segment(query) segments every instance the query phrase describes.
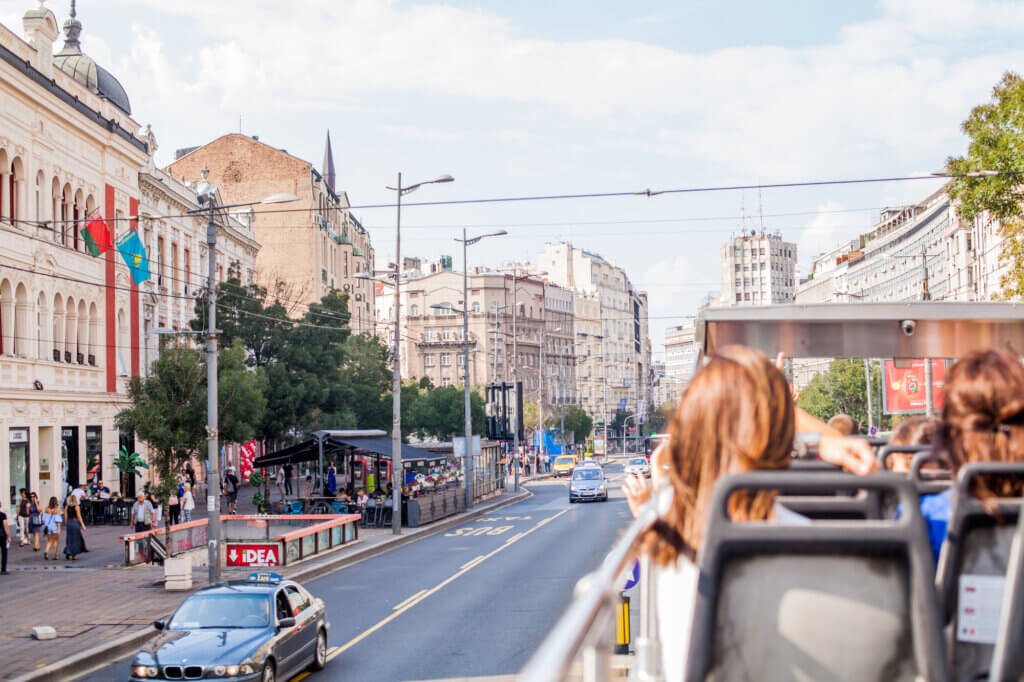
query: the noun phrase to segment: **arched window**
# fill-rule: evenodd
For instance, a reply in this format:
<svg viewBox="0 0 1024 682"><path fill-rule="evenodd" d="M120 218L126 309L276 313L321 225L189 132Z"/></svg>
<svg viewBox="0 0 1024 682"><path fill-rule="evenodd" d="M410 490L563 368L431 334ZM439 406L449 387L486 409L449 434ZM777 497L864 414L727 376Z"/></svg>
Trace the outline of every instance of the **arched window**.
<svg viewBox="0 0 1024 682"><path fill-rule="evenodd" d="M81 298L78 303L77 322L77 329L75 355L75 362L80 365L86 364L88 352L88 345L89 331L86 304Z"/></svg>
<svg viewBox="0 0 1024 682"><path fill-rule="evenodd" d="M65 311L65 331L63 351L63 361L69 363L74 363L77 344L77 316L75 302L72 297L68 297L66 302Z"/></svg>
<svg viewBox="0 0 1024 682"><path fill-rule="evenodd" d="M82 213L85 203L84 194L80 188L74 195L71 218L73 221L72 225L73 247L76 251L81 250L84 246L84 239L80 242L79 238L80 222L84 216Z"/></svg>
<svg viewBox="0 0 1024 682"><path fill-rule="evenodd" d="M410 316L411 316L415 317L419 315L419 309L418 305L414 304L410 306Z"/></svg>
<svg viewBox="0 0 1024 682"><path fill-rule="evenodd" d="M9 183L10 205L10 210L9 214L12 224L15 224L18 219L22 218L24 213L22 205L22 193L24 185L24 170L23 163L19 156L12 161Z"/></svg>
<svg viewBox="0 0 1024 682"><path fill-rule="evenodd" d="M48 337L50 326L48 323L48 308L45 294L41 293L37 297L36 314L36 334L37 348L36 350L37 358L46 360L48 357Z"/></svg>
<svg viewBox="0 0 1024 682"><path fill-rule="evenodd" d="M20 357L29 357L31 348L30 315L31 305L28 298L28 293L24 284L18 284L15 294L14 353Z"/></svg>
<svg viewBox="0 0 1024 682"><path fill-rule="evenodd" d="M97 306L94 301L89 308L89 340L87 361L89 365L95 366L99 366L102 360L102 355L100 351L100 341L102 334L102 320L99 315Z"/></svg>
<svg viewBox="0 0 1024 682"><path fill-rule="evenodd" d="M73 242L69 237L71 236L70 223L72 215L73 191L70 184L65 184L61 194L61 214L60 219L61 243L66 246L72 246Z"/></svg>
<svg viewBox="0 0 1024 682"><path fill-rule="evenodd" d="M52 236L54 241L59 243L63 243L63 227L61 221L61 191L58 178L54 177L51 184L51 226L53 230Z"/></svg>
<svg viewBox="0 0 1024 682"><path fill-rule="evenodd" d="M10 280L0 280L0 355L14 353L15 322L13 289Z"/></svg>
<svg viewBox="0 0 1024 682"><path fill-rule="evenodd" d="M54 298L52 321L52 330L51 339L52 343L53 361L61 362L63 357L62 350L64 339L64 323L65 311L63 299L60 294L56 294Z"/></svg>
<svg viewBox="0 0 1024 682"><path fill-rule="evenodd" d="M10 193L10 160L5 150L0 149L0 218L7 219L10 215L11 198Z"/></svg>
<svg viewBox="0 0 1024 682"><path fill-rule="evenodd" d="M34 215L36 220L41 222L45 219L43 211L43 186L45 181L42 171L38 171L35 182L34 199Z"/></svg>

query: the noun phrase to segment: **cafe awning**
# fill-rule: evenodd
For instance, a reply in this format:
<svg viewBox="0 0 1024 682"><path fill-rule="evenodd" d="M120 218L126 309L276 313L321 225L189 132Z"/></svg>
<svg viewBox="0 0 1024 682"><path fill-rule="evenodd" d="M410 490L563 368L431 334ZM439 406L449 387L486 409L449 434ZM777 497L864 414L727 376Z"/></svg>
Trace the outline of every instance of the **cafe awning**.
<svg viewBox="0 0 1024 682"><path fill-rule="evenodd" d="M392 453L392 443L390 438L382 436L348 435L353 432L324 431L316 433L317 437L262 456L255 459L252 466L259 468L319 460L320 454L320 444L322 440L324 460L338 459L355 450L361 450L373 453L381 459L390 460ZM402 443L401 454L403 462L423 462L444 460L448 457Z"/></svg>

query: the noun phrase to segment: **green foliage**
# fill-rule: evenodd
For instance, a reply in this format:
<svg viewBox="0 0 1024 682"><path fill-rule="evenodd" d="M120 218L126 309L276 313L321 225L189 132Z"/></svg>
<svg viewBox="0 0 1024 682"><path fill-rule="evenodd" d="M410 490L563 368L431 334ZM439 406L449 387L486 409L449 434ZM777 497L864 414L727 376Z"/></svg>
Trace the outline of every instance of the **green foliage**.
<svg viewBox="0 0 1024 682"><path fill-rule="evenodd" d="M868 422L867 405L867 387L863 361L855 359L838 359L831 362L828 371L814 377L800 393L797 404L812 415L825 421L838 414L847 414L856 420L862 431L866 430ZM880 411L878 394L881 378L881 374L877 366L872 366L872 386L874 393L875 422L881 430L888 428L889 421L887 417L879 424L878 418Z"/></svg>
<svg viewBox="0 0 1024 682"><path fill-rule="evenodd" d="M593 428L593 420L585 411L578 406L574 405L570 405L565 408L564 422L565 434L573 433L575 443L583 443L590 435Z"/></svg>
<svg viewBox="0 0 1024 682"><path fill-rule="evenodd" d="M117 455L113 460L115 465L121 474L135 476L141 475L140 468L148 469L149 465L145 461L140 454L136 452L128 453L127 448L122 445Z"/></svg>
<svg viewBox="0 0 1024 682"><path fill-rule="evenodd" d="M152 457L160 483L159 494L163 500L174 486L174 473L206 443L207 406L206 366L204 353L196 349L173 345L163 349L151 368L150 377L133 377L129 385L129 396L132 406L120 412L114 420L120 430L135 433L152 448ZM260 371L250 371L245 366L245 351L237 339L232 347L223 349L218 356L218 416L221 441L243 442L253 437L263 416L266 404L263 394L265 379Z"/></svg>
<svg viewBox="0 0 1024 682"><path fill-rule="evenodd" d="M265 502L264 495L259 490L253 494L252 498L252 502L257 508L259 510Z"/></svg>
<svg viewBox="0 0 1024 682"><path fill-rule="evenodd" d="M403 431L411 432L445 441L464 433L464 391L461 387L450 386L424 391L414 399L408 410L404 403L406 392L403 386ZM474 434L482 433L485 422L485 411L483 398L475 391L471 391L471 412L472 430Z"/></svg>
<svg viewBox="0 0 1024 682"><path fill-rule="evenodd" d="M263 485L263 478L258 470L254 470L249 473L248 479L251 486L258 488Z"/></svg>
<svg viewBox="0 0 1024 682"><path fill-rule="evenodd" d="M977 171L1020 171L1024 166L1024 79L1016 73L1007 72L993 89L991 101L975 107L960 127L970 140L966 156L948 158L946 164L947 173L961 174ZM1015 299L1024 296L1024 196L1019 174L983 177L958 177L950 183L949 194L956 203L960 219L969 221L982 216L985 211L999 221L1003 240L1001 259L1012 266L1002 280L1002 298Z"/></svg>
<svg viewBox="0 0 1024 682"><path fill-rule="evenodd" d="M670 416L677 403L672 401L666 401L660 408L656 409L651 405L648 409L648 414L643 425L645 434L664 433L667 429Z"/></svg>

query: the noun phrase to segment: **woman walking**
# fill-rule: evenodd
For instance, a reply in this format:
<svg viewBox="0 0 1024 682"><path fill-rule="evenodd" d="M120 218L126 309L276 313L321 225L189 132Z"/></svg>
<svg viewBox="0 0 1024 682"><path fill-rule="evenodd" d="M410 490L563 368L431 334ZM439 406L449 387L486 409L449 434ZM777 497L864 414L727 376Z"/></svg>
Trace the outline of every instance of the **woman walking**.
<svg viewBox="0 0 1024 682"><path fill-rule="evenodd" d="M192 491L192 487L189 483L185 483L183 487L184 491L181 502L182 506L183 520L187 524L192 521L192 513L195 507L195 503Z"/></svg>
<svg viewBox="0 0 1024 682"><path fill-rule="evenodd" d="M56 561L58 552L60 533L60 528L63 518L57 497L52 496L49 501L48 505L42 515L43 528L46 539L46 546L44 550L44 560L51 558Z"/></svg>
<svg viewBox="0 0 1024 682"><path fill-rule="evenodd" d="M153 527L160 527L162 520L162 507L155 493L151 491L148 495L147 498L153 510Z"/></svg>
<svg viewBox="0 0 1024 682"><path fill-rule="evenodd" d="M168 519L167 523L168 527L179 524L181 508L179 493L180 485L171 491L168 500Z"/></svg>
<svg viewBox="0 0 1024 682"><path fill-rule="evenodd" d="M82 519L79 503L76 496L72 495L67 498L66 521L66 543L64 553L66 558L77 561L77 555L87 551L84 540L85 525Z"/></svg>
<svg viewBox="0 0 1024 682"><path fill-rule="evenodd" d="M40 545L40 536L43 526L41 517L42 513L42 506L35 492L31 492L29 498L29 515L28 526L29 534L32 538L33 547L33 551L39 551Z"/></svg>

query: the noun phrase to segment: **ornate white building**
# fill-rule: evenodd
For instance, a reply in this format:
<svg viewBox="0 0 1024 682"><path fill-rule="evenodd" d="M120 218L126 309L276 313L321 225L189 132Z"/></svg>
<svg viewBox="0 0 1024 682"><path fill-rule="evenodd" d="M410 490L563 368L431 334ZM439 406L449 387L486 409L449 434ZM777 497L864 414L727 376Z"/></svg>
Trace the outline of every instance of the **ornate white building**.
<svg viewBox="0 0 1024 682"><path fill-rule="evenodd" d="M120 443L134 449L131 436L118 434L113 416L128 403L125 391L127 376L141 373L141 292L132 283L120 257L111 250L96 259L88 254L81 231L85 217L98 210L116 235L135 228L139 194L138 171L146 161L146 143L139 135L127 95L116 79L81 50L82 25L73 12L65 23L63 49L52 51L61 29L54 13L41 4L24 15L24 39L0 24L0 251L0 469L0 487L9 506L21 487L35 491L45 500L95 472L113 488L118 487L118 473L113 463Z"/></svg>

